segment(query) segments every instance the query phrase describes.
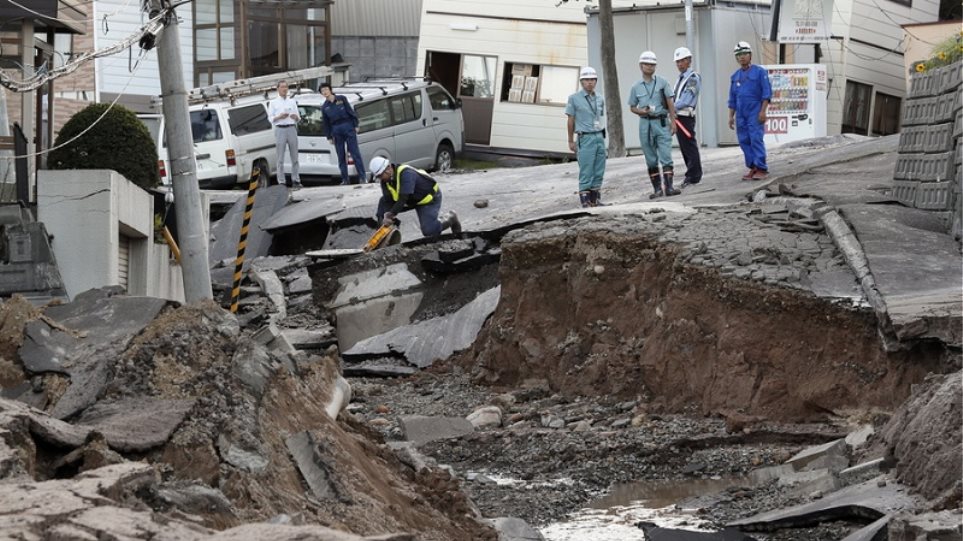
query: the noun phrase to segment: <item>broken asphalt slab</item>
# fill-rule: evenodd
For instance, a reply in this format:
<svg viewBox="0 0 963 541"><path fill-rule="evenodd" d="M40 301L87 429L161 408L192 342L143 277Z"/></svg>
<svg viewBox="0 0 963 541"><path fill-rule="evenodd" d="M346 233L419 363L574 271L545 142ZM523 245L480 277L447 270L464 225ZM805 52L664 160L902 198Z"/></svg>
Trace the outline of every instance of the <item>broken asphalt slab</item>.
<svg viewBox="0 0 963 541"><path fill-rule="evenodd" d="M319 451L319 444L311 433L303 431L290 436L286 440L286 445L289 451L311 492L315 498L321 501L336 499L341 499L338 488L333 475L332 466L325 462Z"/></svg>
<svg viewBox="0 0 963 541"><path fill-rule="evenodd" d="M728 526L750 531L770 531L776 529L791 527L802 527L822 522L840 519L853 518L876 520L885 515L904 510L914 509L919 503L917 499L910 495L907 488L883 476L857 485L853 485L833 493L828 494L819 500L782 509L766 512L729 523Z"/></svg>
<svg viewBox="0 0 963 541"><path fill-rule="evenodd" d="M255 199L245 252L245 268L249 267L251 259L267 255L272 241L272 234L260 227L288 203L288 189L282 184L258 190ZM247 198L238 199L225 216L213 225L211 230L212 240L209 251L209 261L212 266L217 263L227 259L233 260L236 256Z"/></svg>
<svg viewBox="0 0 963 541"><path fill-rule="evenodd" d="M413 289L421 285L421 280L410 271L406 263L396 263L383 268L378 268L344 276L338 278L339 288L334 299L325 304L329 309L336 309L343 306L384 296L395 292Z"/></svg>
<svg viewBox="0 0 963 541"><path fill-rule="evenodd" d="M339 214L344 211L344 204L338 199L333 200L325 198L326 199L305 199L283 207L283 210L277 212L262 223L261 229L272 234L281 229L302 225L317 220L325 219Z"/></svg>
<svg viewBox="0 0 963 541"><path fill-rule="evenodd" d="M471 346L485 322L495 310L500 296L500 287L495 287L481 294L477 298L454 313L392 330L386 333L361 341L341 354L346 362L389 356L402 356L409 363L420 368L428 367L436 361L446 359L456 352Z"/></svg>
<svg viewBox="0 0 963 541"><path fill-rule="evenodd" d="M888 514L843 538L841 541L881 541L885 535L887 527L892 517Z"/></svg>
<svg viewBox="0 0 963 541"><path fill-rule="evenodd" d="M100 432L105 436L110 447L120 452L142 452L164 444L183 421L195 403L195 399L179 400L141 397L126 399L111 403L98 403L85 410L75 423L76 427L86 430Z"/></svg>
<svg viewBox="0 0 963 541"><path fill-rule="evenodd" d="M643 530L647 541L755 541L755 539L737 530L728 528L718 532L704 532L670 528L665 528L659 527L652 523L639 523L638 527Z"/></svg>
<svg viewBox="0 0 963 541"><path fill-rule="evenodd" d="M475 429L470 422L460 417L451 417L406 415L399 418L402 431L406 440L418 445L438 440L457 438L473 433Z"/></svg>

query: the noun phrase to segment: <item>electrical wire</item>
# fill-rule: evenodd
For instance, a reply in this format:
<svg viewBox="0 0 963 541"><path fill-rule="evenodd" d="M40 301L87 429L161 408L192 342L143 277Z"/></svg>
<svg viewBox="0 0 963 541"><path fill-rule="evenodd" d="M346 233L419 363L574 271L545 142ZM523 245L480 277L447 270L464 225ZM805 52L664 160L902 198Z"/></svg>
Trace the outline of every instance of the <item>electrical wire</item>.
<svg viewBox="0 0 963 541"><path fill-rule="evenodd" d="M49 70L44 74L37 74L22 80L17 80L6 74L4 70L0 70L0 85L5 87L15 92L27 92L37 89L50 81L66 75L75 71L82 65L91 60L115 54L132 46L148 34L157 35L165 25L172 9L168 8L150 20L135 33L112 45L96 51L87 52L80 55L72 61L57 68Z"/></svg>
<svg viewBox="0 0 963 541"><path fill-rule="evenodd" d="M75 136L68 140L60 144L37 152L16 156L4 156L0 155L0 160L14 160L24 158L30 158L46 154L52 151L66 146L74 142L94 128L110 111L125 94L128 87L133 80L140 65L141 65L139 58L124 86L118 94L103 113L87 127ZM147 52L142 50L141 57L146 56Z"/></svg>

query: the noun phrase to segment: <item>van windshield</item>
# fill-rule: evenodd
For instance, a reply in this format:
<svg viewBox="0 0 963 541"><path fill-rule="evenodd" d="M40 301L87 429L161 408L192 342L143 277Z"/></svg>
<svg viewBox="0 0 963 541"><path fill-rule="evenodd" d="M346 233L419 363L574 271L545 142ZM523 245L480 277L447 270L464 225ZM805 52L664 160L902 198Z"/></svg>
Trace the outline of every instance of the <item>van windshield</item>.
<svg viewBox="0 0 963 541"><path fill-rule="evenodd" d="M297 131L299 136L318 136L322 137L326 136L323 123L321 106L312 105L299 105L298 106L300 118L297 125Z"/></svg>
<svg viewBox="0 0 963 541"><path fill-rule="evenodd" d="M194 143L199 143L219 140L223 138L217 112L211 109L202 109L202 110L190 112L191 129Z"/></svg>

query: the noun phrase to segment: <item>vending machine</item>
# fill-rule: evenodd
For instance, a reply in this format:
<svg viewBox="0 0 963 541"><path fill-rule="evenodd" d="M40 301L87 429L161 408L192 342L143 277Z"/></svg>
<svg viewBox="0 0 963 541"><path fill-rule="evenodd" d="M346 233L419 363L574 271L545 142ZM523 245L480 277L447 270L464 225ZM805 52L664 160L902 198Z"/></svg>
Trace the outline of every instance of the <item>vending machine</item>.
<svg viewBox="0 0 963 541"><path fill-rule="evenodd" d="M827 101L828 83L826 66L816 64L796 64L763 66L768 71L772 90L772 98L769 107L764 139L767 145L776 145L803 139L826 136L827 130Z"/></svg>

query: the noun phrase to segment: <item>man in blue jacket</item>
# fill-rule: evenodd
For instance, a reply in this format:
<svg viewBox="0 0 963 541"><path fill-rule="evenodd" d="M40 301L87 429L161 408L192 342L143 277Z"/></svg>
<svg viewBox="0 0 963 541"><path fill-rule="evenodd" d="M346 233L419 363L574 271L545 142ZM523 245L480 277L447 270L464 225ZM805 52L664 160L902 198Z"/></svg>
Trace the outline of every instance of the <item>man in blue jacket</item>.
<svg viewBox="0 0 963 541"><path fill-rule="evenodd" d="M734 53L740 67L731 77L728 102L729 114L729 128L736 130L739 143L744 155L746 165L749 169L741 180L764 180L768 174L764 136L768 107L772 93L767 71L760 66L752 64L751 47L747 42L741 41L735 45Z"/></svg>
<svg viewBox="0 0 963 541"><path fill-rule="evenodd" d="M382 193L376 215L382 225L392 225L397 216L402 212L414 209L417 213L422 234L426 237L438 236L449 227L455 235L461 235L461 225L456 214L450 210L444 217L439 218L442 199L442 194L439 185L427 172L410 166L406 164L398 165L391 164L387 158L377 156L371 160L369 167L374 179L379 180Z"/></svg>
<svg viewBox="0 0 963 541"><path fill-rule="evenodd" d="M350 185L345 146L353 159L360 183L366 183L366 174L363 160L358 144L357 134L359 127L359 120L353 108L344 96L333 94L331 85L327 83L322 83L320 90L325 99L321 107L324 132L327 136L328 141L334 145L338 158L342 185Z"/></svg>

